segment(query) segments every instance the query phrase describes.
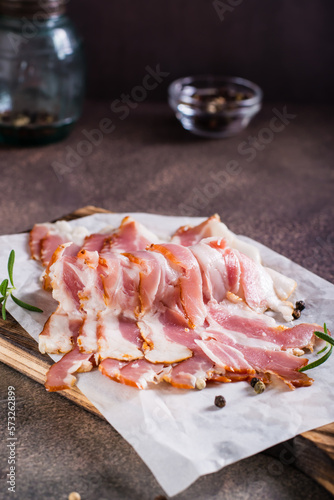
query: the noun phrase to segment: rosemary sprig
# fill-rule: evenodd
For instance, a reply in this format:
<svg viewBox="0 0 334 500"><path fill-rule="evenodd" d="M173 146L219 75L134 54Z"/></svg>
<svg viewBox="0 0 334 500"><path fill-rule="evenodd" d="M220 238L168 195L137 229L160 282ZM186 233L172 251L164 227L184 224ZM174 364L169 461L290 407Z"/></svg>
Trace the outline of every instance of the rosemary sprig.
<svg viewBox="0 0 334 500"><path fill-rule="evenodd" d="M42 310L36 307L26 303L17 298L13 295L13 291L17 288L14 285L13 275L13 271L15 259L15 252L13 249L10 253L7 266L9 279L5 279L1 282L0 287L0 295L1 293L0 301L2 312L2 316L3 320L6 320L6 302L10 296L14 302L21 307L28 310L36 312L43 312ZM10 281L11 287L8 286Z"/></svg>
<svg viewBox="0 0 334 500"><path fill-rule="evenodd" d="M311 369L321 365L322 364L329 358L332 353L334 344L334 339L329 335L328 334L326 323L324 323L324 332L320 332L316 331L313 333L319 338L326 341L327 343L323 349L322 349L317 353L318 355L326 351L326 352L321 358L316 361L312 362L301 368L297 371L302 372Z"/></svg>

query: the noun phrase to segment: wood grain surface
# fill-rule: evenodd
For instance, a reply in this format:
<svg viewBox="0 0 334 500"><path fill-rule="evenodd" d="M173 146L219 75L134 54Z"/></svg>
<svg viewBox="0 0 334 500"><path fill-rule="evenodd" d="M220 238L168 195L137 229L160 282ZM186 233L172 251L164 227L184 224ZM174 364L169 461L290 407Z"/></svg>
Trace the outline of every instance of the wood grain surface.
<svg viewBox="0 0 334 500"><path fill-rule="evenodd" d="M0 317L0 361L41 384L45 383L46 374L53 361L48 355L41 354L34 339L8 314L5 322ZM294 439L294 452L296 460L296 466L312 477L334 495L334 423L301 434ZM103 419L102 415L82 393L78 388L74 387L68 390L60 391L60 394ZM106 210L92 206L86 206L61 218L63 220L71 220L97 213L111 213Z"/></svg>

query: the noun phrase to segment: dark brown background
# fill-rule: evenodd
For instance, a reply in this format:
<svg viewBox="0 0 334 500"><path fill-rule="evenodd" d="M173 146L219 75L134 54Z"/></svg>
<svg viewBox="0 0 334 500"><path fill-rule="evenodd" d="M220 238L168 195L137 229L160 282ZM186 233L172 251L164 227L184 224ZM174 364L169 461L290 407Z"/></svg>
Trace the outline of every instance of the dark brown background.
<svg viewBox="0 0 334 500"><path fill-rule="evenodd" d="M146 65L154 66L159 63L164 71L170 71L169 81L189 74L210 73L242 76L256 82L264 89L266 100L275 100L313 102L334 102L334 32L333 28L334 4L332 0L244 0L231 12L227 11L221 22L211 0L124 0L120 1L102 0L71 0L68 7L70 15L85 40L88 65L88 97L93 98L111 98L129 90L140 83L145 73ZM167 81L150 94L149 99L165 98ZM230 0L222 0L227 6ZM231 0L231 4L239 1Z"/></svg>

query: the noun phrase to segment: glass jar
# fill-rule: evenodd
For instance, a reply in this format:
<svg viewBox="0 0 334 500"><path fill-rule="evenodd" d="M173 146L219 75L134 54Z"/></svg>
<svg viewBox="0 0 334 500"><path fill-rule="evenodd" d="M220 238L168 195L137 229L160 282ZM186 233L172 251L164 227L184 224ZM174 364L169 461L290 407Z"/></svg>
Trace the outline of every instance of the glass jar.
<svg viewBox="0 0 334 500"><path fill-rule="evenodd" d="M237 134L247 127L250 121L261 109L263 92L254 82L238 77L231 77L208 75L193 76L177 79L169 85L169 103L184 128L197 135L210 138L221 138L233 136Z"/></svg>
<svg viewBox="0 0 334 500"><path fill-rule="evenodd" d="M62 139L67 135L81 114L84 94L84 84L85 76L82 43L69 19L65 14L65 0L0 0L0 142L7 144L28 145L49 143Z"/></svg>

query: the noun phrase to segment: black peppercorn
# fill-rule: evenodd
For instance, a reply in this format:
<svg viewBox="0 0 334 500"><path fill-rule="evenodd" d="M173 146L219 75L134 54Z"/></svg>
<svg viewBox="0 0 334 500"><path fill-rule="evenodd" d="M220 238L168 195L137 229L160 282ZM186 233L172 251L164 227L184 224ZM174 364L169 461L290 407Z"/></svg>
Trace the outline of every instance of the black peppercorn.
<svg viewBox="0 0 334 500"><path fill-rule="evenodd" d="M301 314L301 311L298 309L294 309L292 315L294 319L296 319L300 318Z"/></svg>
<svg viewBox="0 0 334 500"><path fill-rule="evenodd" d="M214 402L217 407L221 408L225 407L226 403L226 401L224 397L220 395L219 395L215 397L215 402Z"/></svg>
<svg viewBox="0 0 334 500"><path fill-rule="evenodd" d="M250 383L250 384L254 389L255 384L260 381L259 380L259 379L255 377L253 378L252 379Z"/></svg>
<svg viewBox="0 0 334 500"><path fill-rule="evenodd" d="M297 301L295 305L295 309L299 310L300 311L304 310L306 306L305 302L302 300L298 301Z"/></svg>

